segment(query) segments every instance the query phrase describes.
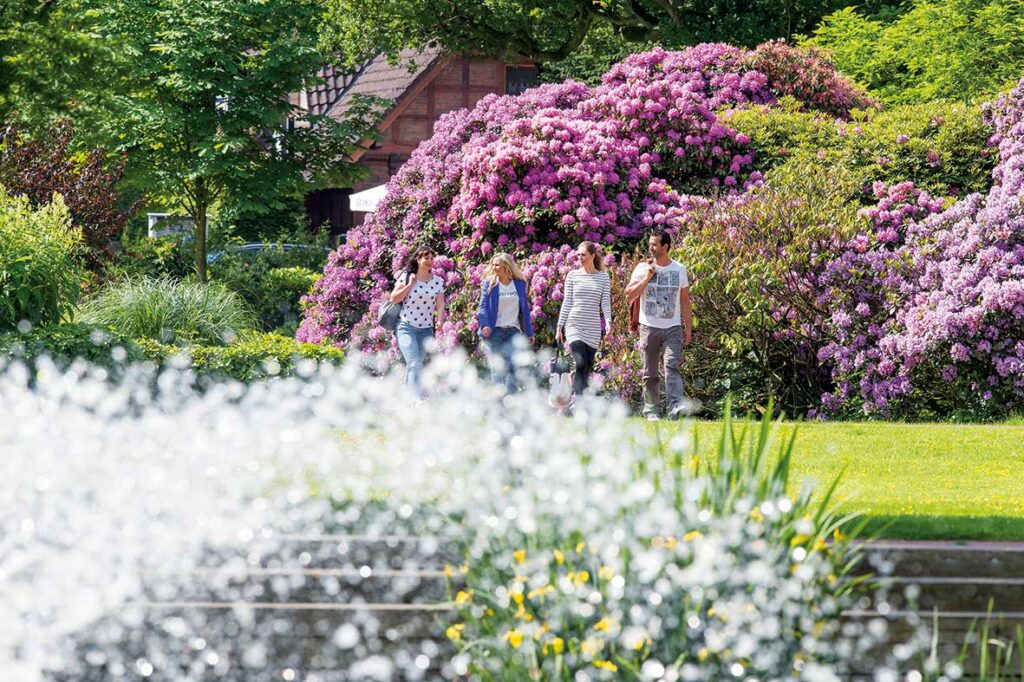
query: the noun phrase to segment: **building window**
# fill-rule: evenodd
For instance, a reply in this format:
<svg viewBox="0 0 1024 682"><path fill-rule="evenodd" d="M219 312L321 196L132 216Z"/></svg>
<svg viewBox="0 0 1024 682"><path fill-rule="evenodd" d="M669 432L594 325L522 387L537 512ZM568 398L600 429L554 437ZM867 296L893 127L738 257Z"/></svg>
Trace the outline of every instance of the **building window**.
<svg viewBox="0 0 1024 682"><path fill-rule="evenodd" d="M510 94L514 95L518 94L539 84L537 66L505 66L506 82L506 94Z"/></svg>

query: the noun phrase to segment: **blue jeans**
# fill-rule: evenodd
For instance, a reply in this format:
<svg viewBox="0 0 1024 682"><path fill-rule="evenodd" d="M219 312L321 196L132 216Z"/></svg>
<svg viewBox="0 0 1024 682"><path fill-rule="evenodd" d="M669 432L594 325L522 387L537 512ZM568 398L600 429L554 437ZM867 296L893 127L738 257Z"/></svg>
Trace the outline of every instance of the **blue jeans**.
<svg viewBox="0 0 1024 682"><path fill-rule="evenodd" d="M414 389L417 394L421 394L421 376L423 364L426 356L426 341L434 337L434 332L432 328L419 328L400 321L395 330L399 348L406 365L406 369L404 383Z"/></svg>
<svg viewBox="0 0 1024 682"><path fill-rule="evenodd" d="M489 352L489 361L491 380L495 383L504 383L508 392L515 392L518 388L516 377L514 357L516 348L516 339L521 336L521 331L513 327L499 327L492 330L491 334L487 341Z"/></svg>

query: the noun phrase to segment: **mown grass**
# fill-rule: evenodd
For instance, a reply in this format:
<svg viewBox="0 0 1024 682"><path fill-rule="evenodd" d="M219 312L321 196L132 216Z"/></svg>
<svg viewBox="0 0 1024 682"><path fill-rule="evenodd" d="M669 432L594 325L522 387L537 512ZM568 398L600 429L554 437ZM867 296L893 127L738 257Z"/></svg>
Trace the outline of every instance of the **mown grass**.
<svg viewBox="0 0 1024 682"><path fill-rule="evenodd" d="M779 437L798 427L792 463L792 486L798 486L807 480L816 481L822 490L841 474L837 495L845 510L858 512L870 518L869 533L888 538L974 540L1024 540L1024 425L1013 423L991 425L907 424L868 422L782 424ZM661 422L651 426L667 436L686 428L695 430L698 453L702 459L713 457L722 423L701 421L695 422Z"/></svg>

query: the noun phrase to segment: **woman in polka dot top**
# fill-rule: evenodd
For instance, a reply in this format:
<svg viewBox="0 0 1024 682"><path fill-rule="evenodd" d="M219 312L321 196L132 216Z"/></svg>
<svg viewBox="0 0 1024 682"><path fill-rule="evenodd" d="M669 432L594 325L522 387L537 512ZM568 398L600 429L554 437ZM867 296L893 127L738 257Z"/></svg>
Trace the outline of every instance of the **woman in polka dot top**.
<svg viewBox="0 0 1024 682"><path fill-rule="evenodd" d="M405 382L422 398L421 376L422 368L428 351L433 350L435 328L443 325L445 314L443 280L431 272L435 253L427 247L420 247L413 254L404 272L400 275L390 296L392 302L402 304L396 335L399 348L406 365Z"/></svg>

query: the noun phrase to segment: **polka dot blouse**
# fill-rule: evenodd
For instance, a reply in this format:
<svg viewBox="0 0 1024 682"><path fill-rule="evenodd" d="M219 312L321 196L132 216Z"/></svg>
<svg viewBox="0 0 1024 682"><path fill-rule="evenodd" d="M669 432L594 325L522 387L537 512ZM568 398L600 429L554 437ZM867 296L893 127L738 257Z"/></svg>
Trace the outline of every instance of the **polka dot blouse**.
<svg viewBox="0 0 1024 682"><path fill-rule="evenodd" d="M443 293L443 282L441 278L435 275L428 282L417 281L403 303L400 315L400 321L417 328L432 328L434 324L434 318L435 300L437 295Z"/></svg>

